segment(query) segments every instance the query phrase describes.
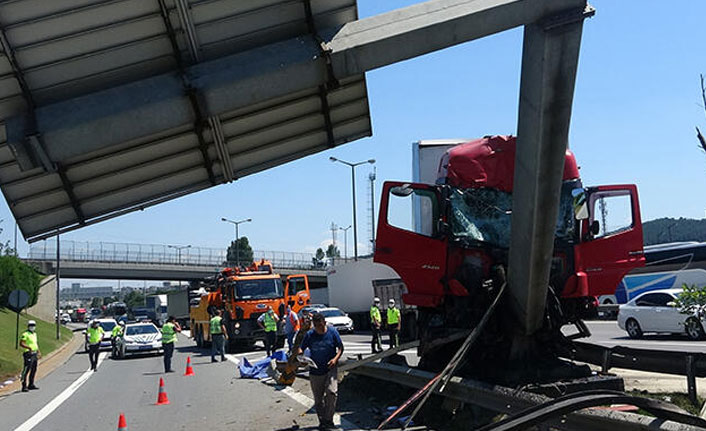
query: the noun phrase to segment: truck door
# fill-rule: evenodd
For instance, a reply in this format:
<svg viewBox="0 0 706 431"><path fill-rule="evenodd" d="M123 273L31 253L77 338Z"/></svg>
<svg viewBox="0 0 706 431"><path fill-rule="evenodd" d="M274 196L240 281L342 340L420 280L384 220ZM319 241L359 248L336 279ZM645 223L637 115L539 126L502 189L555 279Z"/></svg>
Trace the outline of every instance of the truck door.
<svg viewBox="0 0 706 431"><path fill-rule="evenodd" d="M301 308L310 303L310 293L307 275L301 274L291 275L287 277L287 287L286 291L287 299L287 304L297 313Z"/></svg>
<svg viewBox="0 0 706 431"><path fill-rule="evenodd" d="M397 182L384 182L382 193L375 249L374 261L390 266L401 278L406 285L409 293L405 295L405 303L413 305L432 307L438 305L444 294L443 279L446 267L447 243L445 239L438 231L441 214L440 206L441 200L438 188L429 185Z"/></svg>
<svg viewBox="0 0 706 431"><path fill-rule="evenodd" d="M601 186L587 189L588 217L582 224L579 244L575 248L575 259L577 271L584 273L587 280L588 292L576 292L576 296L588 296L613 295L622 278L631 270L644 265L643 236L637 189L635 185L615 185L611 186Z"/></svg>

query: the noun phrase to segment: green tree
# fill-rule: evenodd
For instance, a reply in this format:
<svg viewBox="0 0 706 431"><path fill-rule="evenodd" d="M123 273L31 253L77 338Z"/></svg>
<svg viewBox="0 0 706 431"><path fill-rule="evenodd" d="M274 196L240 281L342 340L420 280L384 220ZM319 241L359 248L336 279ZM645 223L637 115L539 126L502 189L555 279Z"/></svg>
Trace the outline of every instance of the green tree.
<svg viewBox="0 0 706 431"><path fill-rule="evenodd" d="M324 259L325 257L325 253L322 248L318 248L316 251L315 256L316 260L320 261Z"/></svg>
<svg viewBox="0 0 706 431"><path fill-rule="evenodd" d="M340 258L340 250L335 245L331 244L327 248L326 252L326 256L330 258Z"/></svg>
<svg viewBox="0 0 706 431"><path fill-rule="evenodd" d="M103 299L99 297L93 297L91 303L90 308L100 308L103 304Z"/></svg>
<svg viewBox="0 0 706 431"><path fill-rule="evenodd" d="M135 307L143 306L145 299L141 292L137 290L133 290L126 295L125 296L123 301L130 310L131 310Z"/></svg>
<svg viewBox="0 0 706 431"><path fill-rule="evenodd" d="M24 263L16 257L11 255L4 255L0 257L0 307L7 307L9 294L12 290L19 289L27 291L30 297L28 307L35 305L38 298L40 283L42 276L30 266Z"/></svg>
<svg viewBox="0 0 706 431"><path fill-rule="evenodd" d="M232 241L230 245L227 250L227 262L235 264L236 260L240 263L241 266L248 266L252 264L254 259L253 255L253 251L250 245L247 237L241 237L236 241ZM236 257L236 250L240 251L238 252Z"/></svg>

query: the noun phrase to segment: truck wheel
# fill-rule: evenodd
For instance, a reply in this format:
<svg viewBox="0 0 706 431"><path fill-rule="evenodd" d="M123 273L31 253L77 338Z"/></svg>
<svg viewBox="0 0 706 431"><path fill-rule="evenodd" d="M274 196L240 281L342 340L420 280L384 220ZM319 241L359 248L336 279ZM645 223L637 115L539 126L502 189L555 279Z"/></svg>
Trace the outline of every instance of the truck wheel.
<svg viewBox="0 0 706 431"><path fill-rule="evenodd" d="M704 339L704 331L703 327L699 321L695 317L691 317L685 321L685 329L688 336L690 340L696 341Z"/></svg>
<svg viewBox="0 0 706 431"><path fill-rule="evenodd" d="M631 318L626 321L626 330L630 338L634 339L638 339L642 337L643 333L639 324L636 320Z"/></svg>

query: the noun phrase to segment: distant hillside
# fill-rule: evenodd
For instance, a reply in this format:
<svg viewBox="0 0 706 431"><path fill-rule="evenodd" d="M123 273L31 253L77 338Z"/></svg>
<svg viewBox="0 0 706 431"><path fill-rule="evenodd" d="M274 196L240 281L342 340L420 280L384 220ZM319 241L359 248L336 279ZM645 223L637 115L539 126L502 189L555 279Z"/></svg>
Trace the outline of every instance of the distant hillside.
<svg viewBox="0 0 706 431"><path fill-rule="evenodd" d="M693 241L706 242L706 219L691 219L681 218L677 219L669 218L660 218L643 223L643 228L644 244L648 245L681 241Z"/></svg>

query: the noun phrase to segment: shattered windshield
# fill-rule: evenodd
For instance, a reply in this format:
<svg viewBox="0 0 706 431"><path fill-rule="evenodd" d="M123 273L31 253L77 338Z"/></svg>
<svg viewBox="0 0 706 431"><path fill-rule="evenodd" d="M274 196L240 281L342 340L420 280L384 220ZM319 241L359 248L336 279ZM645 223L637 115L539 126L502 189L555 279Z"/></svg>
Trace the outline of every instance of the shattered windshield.
<svg viewBox="0 0 706 431"><path fill-rule="evenodd" d="M236 282L235 289L235 294L238 299L261 299L278 298L283 296L283 291L282 284L280 279L257 279L253 280L241 280Z"/></svg>
<svg viewBox="0 0 706 431"><path fill-rule="evenodd" d="M450 208L449 221L451 230L454 237L487 243L504 248L509 248L510 240L510 230L512 211L512 197L511 193L489 188L480 188L476 189L452 189L450 199ZM565 240L571 239L573 232L572 201L571 190L576 187L575 182L566 182L562 185L561 198L556 230L556 237Z"/></svg>

